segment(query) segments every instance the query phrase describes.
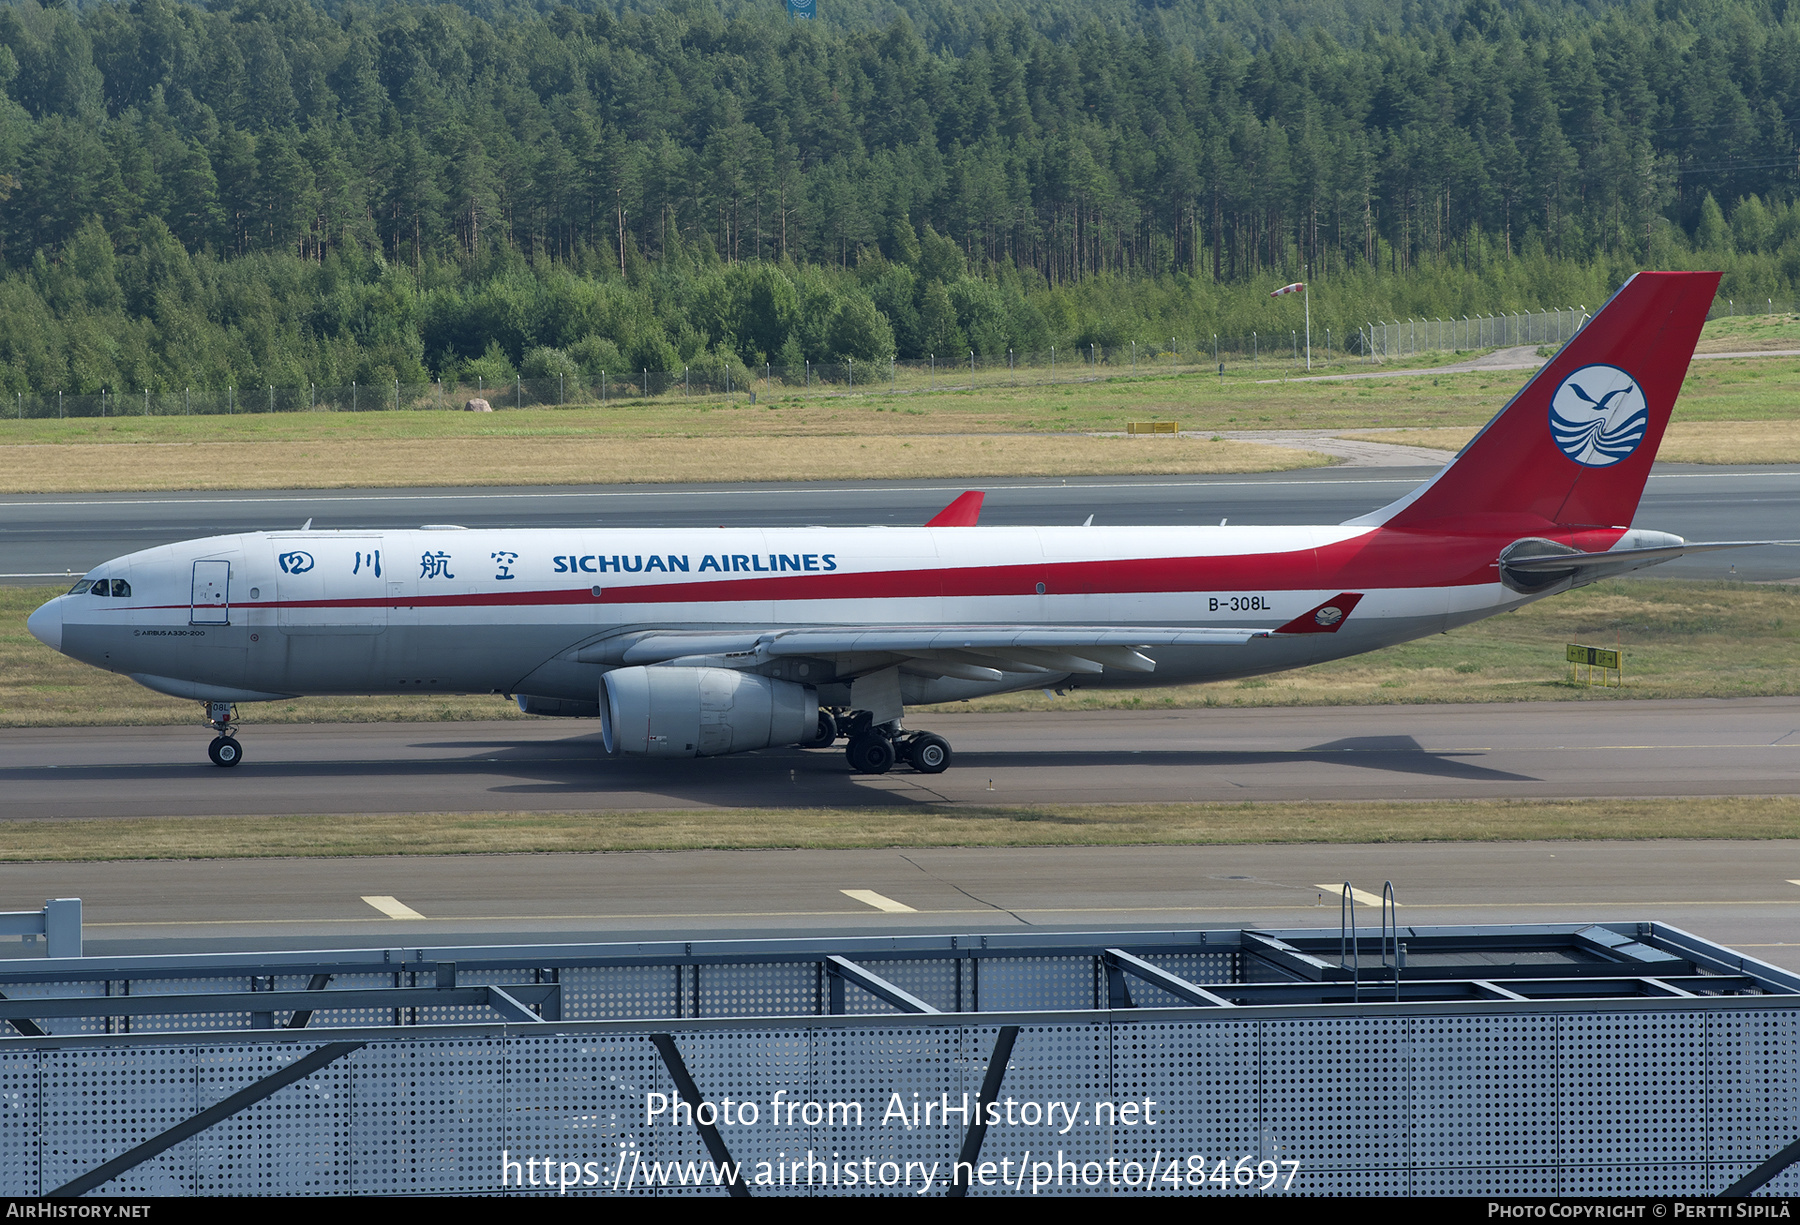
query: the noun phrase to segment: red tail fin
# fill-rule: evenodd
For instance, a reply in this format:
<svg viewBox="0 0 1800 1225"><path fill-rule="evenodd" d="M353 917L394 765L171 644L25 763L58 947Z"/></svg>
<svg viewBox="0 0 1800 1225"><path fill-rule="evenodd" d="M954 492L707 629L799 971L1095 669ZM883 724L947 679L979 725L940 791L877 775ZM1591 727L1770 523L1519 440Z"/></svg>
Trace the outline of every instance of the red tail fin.
<svg viewBox="0 0 1800 1225"><path fill-rule="evenodd" d="M980 491L969 491L960 495L935 516L926 522L925 527L964 527L977 525L985 494Z"/></svg>
<svg viewBox="0 0 1800 1225"><path fill-rule="evenodd" d="M1721 276L1711 272L1645 272L1634 275L1434 480L1400 501L1353 523L1384 524L1389 527L1510 532L1524 537L1554 527L1622 527L1630 524Z"/></svg>

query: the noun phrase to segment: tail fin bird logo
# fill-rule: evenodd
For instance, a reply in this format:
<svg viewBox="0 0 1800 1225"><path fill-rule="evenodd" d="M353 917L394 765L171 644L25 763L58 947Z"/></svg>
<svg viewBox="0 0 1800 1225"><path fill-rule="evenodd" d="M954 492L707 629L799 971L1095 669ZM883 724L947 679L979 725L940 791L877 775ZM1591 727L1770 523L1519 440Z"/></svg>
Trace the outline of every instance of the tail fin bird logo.
<svg viewBox="0 0 1800 1225"><path fill-rule="evenodd" d="M1550 429L1557 446L1571 460L1586 467L1608 467L1629 457L1644 439L1649 423L1649 408L1637 381L1623 370L1611 365L1589 365L1572 372L1557 388L1550 401Z"/></svg>

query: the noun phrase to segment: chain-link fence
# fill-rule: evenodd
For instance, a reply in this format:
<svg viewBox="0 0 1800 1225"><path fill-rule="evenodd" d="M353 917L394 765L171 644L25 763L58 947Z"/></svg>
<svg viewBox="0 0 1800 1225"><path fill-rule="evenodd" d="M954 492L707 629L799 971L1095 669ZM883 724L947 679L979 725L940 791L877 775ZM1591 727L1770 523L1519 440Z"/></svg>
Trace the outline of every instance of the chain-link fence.
<svg viewBox="0 0 1800 1225"><path fill-rule="evenodd" d="M573 406L623 406L725 398L790 399L798 395L883 391L916 395L999 387L1031 387L1160 374L1285 372L1410 359L1432 353L1475 352L1526 345L1547 346L1565 343L1589 315L1583 307L1502 314L1373 322L1347 328L1316 323L1310 333L1293 328L1103 344L1093 343L1031 352L928 354L924 360L845 361L750 367L725 358L710 358L671 372L654 370L573 372L550 378L516 378L501 384L456 382L265 386L253 388L91 394L13 393L0 415L25 418L205 415L252 413L448 410L482 411ZM1709 317L1775 311L1772 302L1738 304L1722 300Z"/></svg>
<svg viewBox="0 0 1800 1225"><path fill-rule="evenodd" d="M1532 345L1549 345L1565 343L1589 315L1582 307L1551 310L1485 315L1369 323L1349 338L1349 350L1366 361L1376 362L1434 352L1463 352Z"/></svg>

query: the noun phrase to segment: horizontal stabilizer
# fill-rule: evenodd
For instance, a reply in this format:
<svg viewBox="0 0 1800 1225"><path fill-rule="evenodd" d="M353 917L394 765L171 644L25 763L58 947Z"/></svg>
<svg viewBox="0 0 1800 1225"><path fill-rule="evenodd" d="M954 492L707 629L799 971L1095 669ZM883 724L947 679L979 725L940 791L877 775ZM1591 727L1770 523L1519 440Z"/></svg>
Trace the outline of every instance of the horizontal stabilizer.
<svg viewBox="0 0 1800 1225"><path fill-rule="evenodd" d="M1641 547L1617 548L1602 552L1581 552L1557 542L1540 538L1524 538L1503 549L1497 562L1502 583L1520 593L1540 593L1565 582L1578 586L1668 561L1689 554L1762 546L1800 546L1800 540L1717 542L1688 542L1660 532L1633 532L1636 537L1670 541Z"/></svg>
<svg viewBox="0 0 1800 1225"><path fill-rule="evenodd" d="M1596 565L1632 562L1638 566L1655 564L1688 554L1760 546L1800 546L1800 540L1766 540L1730 542L1700 542L1671 546L1617 550L1593 553L1572 553L1508 559L1505 563L1509 568L1527 572L1554 572Z"/></svg>

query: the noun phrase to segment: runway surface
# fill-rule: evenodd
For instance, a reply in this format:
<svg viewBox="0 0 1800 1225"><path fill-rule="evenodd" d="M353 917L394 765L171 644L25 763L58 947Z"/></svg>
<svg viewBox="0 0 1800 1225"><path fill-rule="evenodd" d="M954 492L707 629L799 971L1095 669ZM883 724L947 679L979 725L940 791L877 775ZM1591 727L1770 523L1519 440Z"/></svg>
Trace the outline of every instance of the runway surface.
<svg viewBox="0 0 1800 1225"><path fill-rule="evenodd" d="M1392 879L1406 925L1640 921L1664 921L1791 969L1800 962L1800 842L1668 842L881 850L639 853L24 865L0 866L0 908L36 908L46 896L82 896L87 953L94 955L188 951L622 940L682 933L709 940L785 935L971 932L1025 928L1338 927L1337 881L1376 895ZM393 899L421 917L391 919L364 898ZM856 901L843 890L872 891L880 901ZM30 954L8 940L0 956ZM1377 923L1375 908L1364 907L1358 921Z"/></svg>
<svg viewBox="0 0 1800 1225"><path fill-rule="evenodd" d="M457 523L468 527L828 525L922 523L966 487L988 490L983 523L1025 525L1077 524L1093 513L1096 524L1276 524L1337 523L1392 502L1433 474L1428 467L1335 469L1235 476L973 480L959 481L238 492L178 494L12 495L0 497L0 583L45 584L131 551L180 540L243 531L294 529L310 518L316 528L410 528L426 523ZM1800 537L1800 468L1790 465L1740 466L1658 465L1649 481L1635 524L1701 540L1784 539ZM1646 572L1674 577L1782 580L1800 576L1800 548L1761 548L1683 558Z"/></svg>
<svg viewBox="0 0 1800 1225"><path fill-rule="evenodd" d="M850 774L841 751L786 749L686 761L605 758L595 721L245 726L243 765L225 771L206 763L204 728L14 729L0 737L0 792L10 813L60 817L471 811L613 811L656 808L1400 799L1800 794L1800 698L1635 702L923 715L913 722L948 737L956 751L951 769L933 777L902 767L880 777Z"/></svg>
<svg viewBox="0 0 1800 1225"><path fill-rule="evenodd" d="M36 909L48 896L83 898L89 954L702 937L1053 928L1336 926L1336 881L1376 894L1393 879L1409 925L1663 920L1794 970L1800 961L1800 842L1663 842L921 849L446 856L0 865L0 909ZM839 753L786 750L676 764L606 760L588 722L250 727L245 764L227 772L204 763L202 728L15 729L0 737L0 788L10 813L57 817L390 812L487 809L588 811L745 805L984 806L996 803L1621 795L1793 794L1800 790L1800 699L1751 699L1729 702L1643 702L935 716L928 722L958 745L958 760L944 775L851 776ZM392 918L367 898L393 898L416 917ZM0 957L38 951L1 941ZM880 901L856 901L843 890L873 891Z"/></svg>

